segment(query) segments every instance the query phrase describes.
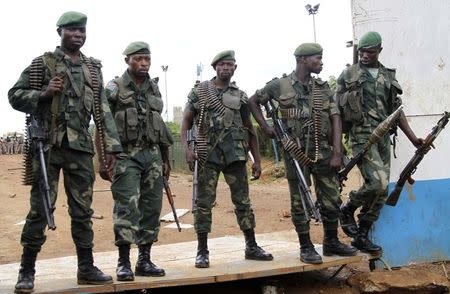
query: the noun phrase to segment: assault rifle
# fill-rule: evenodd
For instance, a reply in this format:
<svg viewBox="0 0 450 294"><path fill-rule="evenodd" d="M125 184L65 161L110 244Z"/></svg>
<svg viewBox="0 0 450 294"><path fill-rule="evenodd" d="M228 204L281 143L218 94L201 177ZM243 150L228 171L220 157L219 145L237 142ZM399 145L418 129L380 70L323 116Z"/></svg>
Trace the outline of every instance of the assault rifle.
<svg viewBox="0 0 450 294"><path fill-rule="evenodd" d="M176 211L174 204L173 196L171 192L171 190L166 177L164 175L163 177L163 182L167 197L172 210L173 215L179 232L181 232L181 228L180 225Z"/></svg>
<svg viewBox="0 0 450 294"><path fill-rule="evenodd" d="M340 190L342 193L343 182L347 180L348 173L350 172L353 167L361 161L365 153L369 150L372 145L376 143L382 138L386 135L391 128L393 126L397 123L398 119L402 113L403 105L400 105L396 110L377 126L368 139L360 152L357 153L338 173L338 178L340 185Z"/></svg>
<svg viewBox="0 0 450 294"><path fill-rule="evenodd" d="M35 116L29 115L27 118L27 136L39 157L39 164L40 168L39 171L39 181L41 196L43 203L44 212L47 220L47 224L49 229L54 230L56 229L53 213L56 208L52 206L50 192L50 187L48 181L44 151L47 151L48 146L43 144L46 142L45 130Z"/></svg>
<svg viewBox="0 0 450 294"><path fill-rule="evenodd" d="M273 123L276 134L277 140L285 151L286 162L291 164L294 168L297 178L299 182L298 186L301 200L305 215L307 220L314 219L317 221L321 220L320 214L313 202L312 197L311 191L302 171L299 162L295 159L294 155L289 152L283 142L293 142L293 139L287 131L282 121L278 116L277 109L274 104L273 100L269 100L264 106L266 110L268 116L272 118Z"/></svg>
<svg viewBox="0 0 450 294"><path fill-rule="evenodd" d="M198 189L198 160L195 160L193 170L193 181L192 202L192 213L194 213L197 209ZM189 145L192 150L195 150L195 143L196 139L195 134L193 129L187 131L187 141Z"/></svg>
<svg viewBox="0 0 450 294"><path fill-rule="evenodd" d="M443 116L432 129L425 139L422 145L416 150L414 155L400 174L399 178L393 190L386 201L386 205L394 206L396 205L401 193L403 187L407 180L411 186L415 181L411 177L416 170L418 165L422 160L426 154L430 151L431 147L435 148L434 147L433 143L436 138L443 129L444 129L450 118L450 112L444 112Z"/></svg>

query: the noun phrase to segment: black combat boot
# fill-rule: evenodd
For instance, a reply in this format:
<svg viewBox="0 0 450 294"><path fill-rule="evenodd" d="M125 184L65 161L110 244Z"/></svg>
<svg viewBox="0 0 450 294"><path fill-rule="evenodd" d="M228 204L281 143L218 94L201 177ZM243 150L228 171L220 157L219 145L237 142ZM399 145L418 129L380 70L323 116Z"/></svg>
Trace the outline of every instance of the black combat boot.
<svg viewBox="0 0 450 294"><path fill-rule="evenodd" d="M208 233L197 233L198 243L196 260L195 261L195 267L200 268L208 268L209 266L209 253L207 243L207 237Z"/></svg>
<svg viewBox="0 0 450 294"><path fill-rule="evenodd" d="M382 247L371 242L369 238L368 237L368 233L372 225L372 223L371 222L361 221L359 224L358 234L357 235L351 243L352 245L363 252L368 253L378 253L382 251Z"/></svg>
<svg viewBox="0 0 450 294"><path fill-rule="evenodd" d="M93 257L92 248L82 248L77 246L76 248L78 260L77 282L79 285L90 284L99 285L104 284L108 284L113 283L112 276L105 274L99 269L93 265Z"/></svg>
<svg viewBox="0 0 450 294"><path fill-rule="evenodd" d="M133 281L134 279L134 274L131 268L130 259L130 244L125 244L127 245L120 245L118 249L119 251L119 255L118 262L116 270L117 280L120 281Z"/></svg>
<svg viewBox="0 0 450 294"><path fill-rule="evenodd" d="M150 258L150 254L152 243L148 244L139 245L138 248L139 248L138 259L135 268L135 272L136 276L151 276L156 277L165 276L165 272L164 269L158 267L153 263L151 262Z"/></svg>
<svg viewBox="0 0 450 294"><path fill-rule="evenodd" d="M268 252L267 252L257 245L255 238L255 234L253 229L249 229L242 232L244 232L245 241L246 245L245 254L245 259L254 260L268 261L273 260L273 255Z"/></svg>
<svg viewBox="0 0 450 294"><path fill-rule="evenodd" d="M337 230L325 230L325 236L323 244L323 255L326 256L338 255L341 256L353 256L357 254L357 250L355 247L351 246L345 244L340 242L337 236Z"/></svg>
<svg viewBox="0 0 450 294"><path fill-rule="evenodd" d="M310 239L310 237L309 233L305 233L303 234L298 234L299 238L300 246L300 260L305 263L314 264L319 264L323 263L321 256L318 254L313 245Z"/></svg>
<svg viewBox="0 0 450 294"><path fill-rule="evenodd" d="M35 264L37 255L39 250L32 249L28 247L23 247L23 252L19 271L17 284L15 286L15 293L29 293L33 292L34 285L35 269Z"/></svg>
<svg viewBox="0 0 450 294"><path fill-rule="evenodd" d="M349 200L347 203L342 205L340 208L340 216L341 226L343 230L346 235L353 238L357 235L358 231L358 227L355 220L354 215L355 212L358 207L351 204Z"/></svg>

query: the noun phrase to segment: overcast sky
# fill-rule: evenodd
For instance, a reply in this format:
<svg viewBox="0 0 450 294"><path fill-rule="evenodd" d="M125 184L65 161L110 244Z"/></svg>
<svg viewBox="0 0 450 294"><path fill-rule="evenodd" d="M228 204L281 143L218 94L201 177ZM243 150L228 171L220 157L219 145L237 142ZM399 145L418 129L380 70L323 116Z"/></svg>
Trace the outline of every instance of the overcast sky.
<svg viewBox="0 0 450 294"><path fill-rule="evenodd" d="M16 0L1 2L0 25L3 41L0 50L1 66L0 91L4 97L0 101L0 135L8 131L21 131L24 126L24 115L12 109L7 98L7 92L17 80L23 69L30 64L33 58L53 49L61 42L56 30L56 23L61 14L71 9L87 14L87 40L81 52L102 60L105 83L126 70L122 52L130 42L141 40L150 44L152 55L151 77L160 76L159 86L165 102L164 74L160 66L168 64L167 79L167 89L169 116L171 120L173 106L184 106L187 96L197 77L197 64L204 64L202 80L212 78L215 73L210 65L212 59L220 50L235 49L238 67L234 79L239 87L250 96L272 78L292 71L295 65L294 50L301 42L314 42L313 17L306 12L305 5L319 3L306 0L265 0L255 1L233 0L224 1L208 0L123 1L63 0L45 0L35 1ZM315 19L317 40L324 48L322 79L328 79L330 75L338 76L347 63L352 63L352 50L346 47L346 42L352 39L352 32L350 0L320 0L320 7Z"/></svg>

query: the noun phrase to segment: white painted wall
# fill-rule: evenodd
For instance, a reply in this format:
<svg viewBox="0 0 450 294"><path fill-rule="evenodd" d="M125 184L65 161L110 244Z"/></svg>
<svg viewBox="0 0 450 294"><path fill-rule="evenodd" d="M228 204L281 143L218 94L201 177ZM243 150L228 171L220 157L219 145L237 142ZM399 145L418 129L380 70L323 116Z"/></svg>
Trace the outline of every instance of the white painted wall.
<svg viewBox="0 0 450 294"><path fill-rule="evenodd" d="M405 106L404 110L410 124L417 136L425 138L442 115L443 111L450 111L450 0L351 0L353 29L355 42L367 31L378 31L383 37L383 50L380 56L380 60L386 67L397 68L397 77L404 91L402 99ZM436 150L431 150L420 164L414 178L422 180L450 178L450 122L435 142ZM391 182L395 182L400 172L412 156L415 149L403 133L399 131L399 140L396 152L398 158L391 161Z"/></svg>

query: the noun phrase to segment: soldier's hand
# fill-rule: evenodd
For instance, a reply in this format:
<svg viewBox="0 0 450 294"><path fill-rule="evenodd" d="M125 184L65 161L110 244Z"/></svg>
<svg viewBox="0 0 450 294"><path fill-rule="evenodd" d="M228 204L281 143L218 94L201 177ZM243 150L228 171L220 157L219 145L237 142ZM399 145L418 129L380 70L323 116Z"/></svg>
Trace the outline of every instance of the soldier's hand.
<svg viewBox="0 0 450 294"><path fill-rule="evenodd" d="M333 154L330 160L330 166L333 170L338 171L341 169L342 165L342 154Z"/></svg>
<svg viewBox="0 0 450 294"><path fill-rule="evenodd" d="M185 151L185 155L186 161L188 164L191 171L194 171L194 162L199 159L198 158L196 154L192 150L187 148Z"/></svg>
<svg viewBox="0 0 450 294"><path fill-rule="evenodd" d="M168 162L163 162L162 169L163 167L163 176L166 177L167 180L169 180L171 168L170 165L171 164L167 161Z"/></svg>
<svg viewBox="0 0 450 294"><path fill-rule="evenodd" d="M417 148L419 148L424 144L424 140L421 138L416 138L416 140L412 141L413 145ZM432 144L431 147L435 148L434 144L433 146Z"/></svg>
<svg viewBox="0 0 450 294"><path fill-rule="evenodd" d="M256 180L260 178L262 170L261 171L261 167L260 163L255 163L257 162L253 163L252 168L252 176L251 180Z"/></svg>
<svg viewBox="0 0 450 294"><path fill-rule="evenodd" d="M273 139L276 138L276 132L274 128L272 127L265 127L264 129L263 127L263 132L268 136Z"/></svg>
<svg viewBox="0 0 450 294"><path fill-rule="evenodd" d="M41 93L40 97L42 100L46 100L51 99L54 95L63 91L64 87L63 83L63 79L57 76L51 79L46 89L42 92Z"/></svg>

